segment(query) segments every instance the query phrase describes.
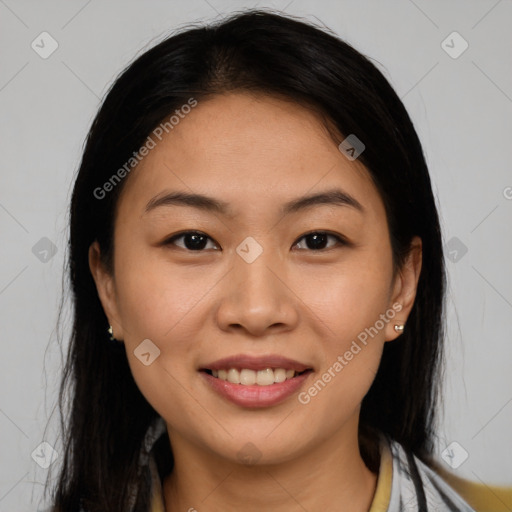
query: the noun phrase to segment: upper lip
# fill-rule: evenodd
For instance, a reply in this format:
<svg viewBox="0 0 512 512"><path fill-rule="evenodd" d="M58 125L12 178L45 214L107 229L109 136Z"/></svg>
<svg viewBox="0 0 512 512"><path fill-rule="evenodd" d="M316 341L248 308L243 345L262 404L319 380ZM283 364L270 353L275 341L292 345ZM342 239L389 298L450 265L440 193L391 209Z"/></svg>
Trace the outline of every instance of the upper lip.
<svg viewBox="0 0 512 512"><path fill-rule="evenodd" d="M207 364L201 367L200 370L217 370L235 368L246 369L250 369L255 371L262 370L269 368L282 368L287 370L291 369L297 372L301 372L305 370L312 369L309 365L275 354L264 356L253 356L244 354L240 354L234 356L223 358Z"/></svg>

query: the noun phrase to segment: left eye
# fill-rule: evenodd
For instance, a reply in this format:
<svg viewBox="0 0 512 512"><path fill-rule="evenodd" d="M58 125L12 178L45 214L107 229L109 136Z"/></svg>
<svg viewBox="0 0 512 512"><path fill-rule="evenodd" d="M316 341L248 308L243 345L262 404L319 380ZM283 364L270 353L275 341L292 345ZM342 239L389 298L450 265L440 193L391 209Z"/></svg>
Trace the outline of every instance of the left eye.
<svg viewBox="0 0 512 512"><path fill-rule="evenodd" d="M317 251L331 248L333 246L326 247L329 238L333 239L341 245L345 245L345 241L341 237L336 235L323 232L312 232L303 236L298 240L306 240L307 249ZM297 242L294 246L298 246L301 242ZM300 248L303 249L303 247Z"/></svg>

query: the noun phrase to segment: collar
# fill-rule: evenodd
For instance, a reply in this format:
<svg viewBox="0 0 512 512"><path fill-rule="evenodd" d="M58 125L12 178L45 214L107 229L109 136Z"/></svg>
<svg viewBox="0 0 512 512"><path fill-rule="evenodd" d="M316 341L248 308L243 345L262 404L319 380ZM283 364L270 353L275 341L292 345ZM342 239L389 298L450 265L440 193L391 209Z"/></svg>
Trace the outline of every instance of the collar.
<svg viewBox="0 0 512 512"><path fill-rule="evenodd" d="M379 442L380 461L376 489L369 512L398 512L406 510L411 512L421 510L444 511L475 512L473 508L436 472L414 455L406 452L401 444L380 433ZM155 457L154 448L156 441L163 435L167 435L165 420L158 416L149 428L145 437L140 456L140 463L148 467L151 483L151 499L148 512L165 512L163 493L163 475L159 473Z"/></svg>

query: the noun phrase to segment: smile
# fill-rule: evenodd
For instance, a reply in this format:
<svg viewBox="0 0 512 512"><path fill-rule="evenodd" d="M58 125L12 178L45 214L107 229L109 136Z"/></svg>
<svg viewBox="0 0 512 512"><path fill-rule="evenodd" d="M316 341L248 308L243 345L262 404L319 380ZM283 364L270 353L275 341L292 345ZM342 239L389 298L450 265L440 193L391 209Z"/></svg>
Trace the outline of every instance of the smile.
<svg viewBox="0 0 512 512"><path fill-rule="evenodd" d="M293 369L275 368L276 369L268 368L257 371L249 369L243 369L229 368L231 369L210 370L206 370L214 377L224 381L227 381L233 384L238 384L247 386L251 385L268 386L277 383L281 383L293 378L297 375L305 372L297 372Z"/></svg>
<svg viewBox="0 0 512 512"><path fill-rule="evenodd" d="M248 369L237 369L231 368L227 370L203 370L199 372L206 382L210 389L220 396L237 405L246 408L260 408L273 406L282 402L293 394L299 391L308 377L313 373L311 369L298 372L281 368L260 370L256 371Z"/></svg>

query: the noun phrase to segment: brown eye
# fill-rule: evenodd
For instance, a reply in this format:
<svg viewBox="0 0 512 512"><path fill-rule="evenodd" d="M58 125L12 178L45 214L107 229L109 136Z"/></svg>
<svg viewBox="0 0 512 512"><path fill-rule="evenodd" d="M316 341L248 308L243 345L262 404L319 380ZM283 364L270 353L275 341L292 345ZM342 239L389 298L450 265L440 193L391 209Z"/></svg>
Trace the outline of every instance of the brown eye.
<svg viewBox="0 0 512 512"><path fill-rule="evenodd" d="M206 249L218 249L219 247L211 238L202 232L194 231L188 231L173 236L166 241L163 245L174 245L190 251L200 252ZM305 240L305 246L299 247L300 251L305 249L317 252L330 249L339 245L347 245L346 241L338 235L320 231L315 231L302 236L293 246L298 246L302 243L301 240ZM207 247L210 241L213 246ZM180 243L176 242L181 239Z"/></svg>
<svg viewBox="0 0 512 512"><path fill-rule="evenodd" d="M201 251L205 249L209 241L214 241L209 237L203 233L195 231L190 231L175 235L166 241L165 244L166 245L172 244L190 251ZM184 240L182 245L176 243L176 241L182 239ZM212 248L217 248L217 245L213 244L215 246Z"/></svg>
<svg viewBox="0 0 512 512"><path fill-rule="evenodd" d="M312 232L301 237L299 240L306 240L306 247L301 247L301 249L307 249L315 251L319 251L332 248L336 246L336 243L329 246L328 247L329 239L333 239L341 245L345 245L345 242L340 236L324 232L317 231L319 232ZM299 245L300 242L296 242L295 245Z"/></svg>

